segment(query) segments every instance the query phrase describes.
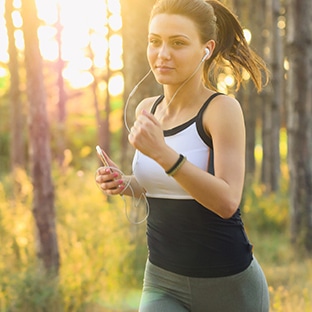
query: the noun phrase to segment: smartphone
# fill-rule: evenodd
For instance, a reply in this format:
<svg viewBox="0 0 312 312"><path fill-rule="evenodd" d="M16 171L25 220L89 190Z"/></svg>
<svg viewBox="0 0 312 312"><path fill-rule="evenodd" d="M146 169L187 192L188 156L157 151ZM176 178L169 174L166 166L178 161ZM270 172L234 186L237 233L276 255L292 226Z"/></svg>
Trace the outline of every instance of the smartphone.
<svg viewBox="0 0 312 312"><path fill-rule="evenodd" d="M96 149L97 153L104 166L109 167L111 172L113 172L109 165L107 160L100 146L98 145L97 144Z"/></svg>

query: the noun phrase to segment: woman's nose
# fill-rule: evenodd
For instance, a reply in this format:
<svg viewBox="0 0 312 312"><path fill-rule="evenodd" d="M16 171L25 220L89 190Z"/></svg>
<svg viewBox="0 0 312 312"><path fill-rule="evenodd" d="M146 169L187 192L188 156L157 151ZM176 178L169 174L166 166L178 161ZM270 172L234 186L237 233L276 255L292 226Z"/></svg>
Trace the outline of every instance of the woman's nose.
<svg viewBox="0 0 312 312"><path fill-rule="evenodd" d="M158 57L164 59L170 59L171 56L169 47L167 45L163 44L160 48L158 52Z"/></svg>

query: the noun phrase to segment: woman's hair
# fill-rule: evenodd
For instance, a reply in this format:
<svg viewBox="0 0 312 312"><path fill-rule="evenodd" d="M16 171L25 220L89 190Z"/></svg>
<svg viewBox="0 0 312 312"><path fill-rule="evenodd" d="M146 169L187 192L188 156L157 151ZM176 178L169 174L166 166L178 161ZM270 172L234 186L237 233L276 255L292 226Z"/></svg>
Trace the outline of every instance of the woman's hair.
<svg viewBox="0 0 312 312"><path fill-rule="evenodd" d="M233 13L217 0L157 0L151 12L151 19L156 15L164 13L182 15L191 19L197 27L202 44L212 39L216 42L216 46L211 57L204 64L203 78L206 85L211 88L215 89L215 85L219 74L224 66L229 66L232 70L234 76L237 83L237 90L243 80L243 72L244 68L248 72L258 91L261 91L263 84L263 73L267 83L268 77L268 71L264 62L249 46L244 36L243 30L238 20Z"/></svg>

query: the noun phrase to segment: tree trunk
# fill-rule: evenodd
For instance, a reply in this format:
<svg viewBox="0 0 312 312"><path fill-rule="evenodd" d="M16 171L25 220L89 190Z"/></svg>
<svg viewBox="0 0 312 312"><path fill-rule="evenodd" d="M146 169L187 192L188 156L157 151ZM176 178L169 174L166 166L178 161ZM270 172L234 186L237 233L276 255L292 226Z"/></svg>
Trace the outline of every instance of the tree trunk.
<svg viewBox="0 0 312 312"><path fill-rule="evenodd" d="M271 161L272 167L270 178L271 191L275 191L279 190L280 170L280 150L279 145L280 139L281 117L282 107L284 100L283 91L284 83L283 85L284 77L284 53L283 42L280 28L278 27L278 23L281 12L281 7L280 0L272 0L272 5L270 9L272 10L272 18L273 22L272 35L273 40L272 49L272 61L271 65L272 71L272 88L274 91L271 98L272 114L271 116L272 120L272 134L271 139L272 157Z"/></svg>
<svg viewBox="0 0 312 312"><path fill-rule="evenodd" d="M58 108L57 131L56 135L57 153L57 159L60 166L62 166L65 157L64 152L66 148L66 106L67 96L65 91L63 74L64 66L64 62L62 58L62 39L61 41L62 33L62 29L60 9L60 5L57 3L58 17L56 26L57 32L56 37L58 45L57 73L58 100L57 106Z"/></svg>
<svg viewBox="0 0 312 312"><path fill-rule="evenodd" d="M288 160L290 175L290 197L291 219L291 232L292 242L299 248L303 248L312 254L312 146L312 45L311 36L312 30L312 4L311 0L288 0L287 48L289 63L288 81L287 108L288 152L289 150Z"/></svg>
<svg viewBox="0 0 312 312"><path fill-rule="evenodd" d="M13 5L13 0L6 0L5 14L8 36L9 53L10 57L9 63L10 79L10 93L11 121L11 165L14 175L15 168L19 167L24 168L25 166L25 139L24 135L25 125L25 120L24 111L21 99L20 84L19 69L18 54L17 49L15 43L14 30L15 30L12 19Z"/></svg>
<svg viewBox="0 0 312 312"><path fill-rule="evenodd" d="M111 97L110 95L108 85L109 87L109 81L111 77L112 73L110 66L110 57L111 51L109 48L106 57L107 70L106 73L106 85L107 85L105 97L104 110L105 114L102 117L100 127L101 125L101 133L99 137L100 143L103 147L106 152L110 155L110 142L111 138L110 127L110 121L109 117L111 112ZM112 31L110 26L109 24L107 25L108 29L107 39L109 42L111 35L112 37Z"/></svg>
<svg viewBox="0 0 312 312"><path fill-rule="evenodd" d="M279 187L280 169L280 154L279 150L280 128L280 118L283 95L282 83L283 79L283 47L282 40L278 26L278 19L280 15L280 4L279 0L266 0L266 27L271 30L267 34L267 46L271 52L266 54L266 61L270 66L272 74L272 81L270 86L266 92L266 100L263 104L263 126L262 130L263 148L262 181L268 192L277 191Z"/></svg>
<svg viewBox="0 0 312 312"><path fill-rule="evenodd" d="M255 156L256 134L256 119L260 97L252 87L250 80L239 91L237 94L237 98L241 104L244 113L246 129L246 182L248 183L254 179L256 165ZM251 45L258 50L257 48L261 47L261 37L259 32L257 32L263 25L263 11L259 9L258 1L238 0L234 0L233 5L241 23L251 31L252 37ZM250 18L250 13L256 11L255 23L251 23ZM261 19L261 23L257 22Z"/></svg>
<svg viewBox="0 0 312 312"><path fill-rule="evenodd" d="M45 269L57 273L59 268L59 255L55 224L54 199L54 190L51 175L51 160L49 143L49 130L46 106L46 100L42 69L42 61L39 49L39 44L37 36L38 22L36 13L35 0L22 0L22 7L23 28L25 47L25 60L27 79L27 88L29 104L29 139L30 149L31 171L34 191L33 206L33 212L37 228L38 256L42 261Z"/></svg>
<svg viewBox="0 0 312 312"><path fill-rule="evenodd" d="M96 122L98 131L97 135L98 137L97 142L106 153L110 156L110 133L109 126L110 128L109 118L110 110L111 112L110 105L110 95L108 91L109 77L111 76L111 72L109 66L109 51L106 57L107 70L103 76L107 86L106 91L104 96L105 102L103 108L101 109L99 101L98 90L98 82L99 78L96 74L94 63L94 54L90 43L88 49L89 55L92 61L92 66L90 70L94 80L91 86L92 93L93 97L93 101L95 112ZM109 40L110 29L108 24L107 26L109 30L108 38ZM101 166L103 165L99 159L99 163Z"/></svg>

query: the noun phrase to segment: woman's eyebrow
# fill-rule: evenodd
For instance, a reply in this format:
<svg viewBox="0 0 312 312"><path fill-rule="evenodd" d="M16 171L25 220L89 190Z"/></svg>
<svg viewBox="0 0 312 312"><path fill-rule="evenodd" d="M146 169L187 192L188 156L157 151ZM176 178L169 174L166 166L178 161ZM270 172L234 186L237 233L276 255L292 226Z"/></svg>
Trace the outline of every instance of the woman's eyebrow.
<svg viewBox="0 0 312 312"><path fill-rule="evenodd" d="M179 35L175 35L169 36L170 39L181 38L181 37L189 40L191 39L186 35L182 34L177 34ZM153 33L149 33L148 36L161 37L160 35Z"/></svg>

